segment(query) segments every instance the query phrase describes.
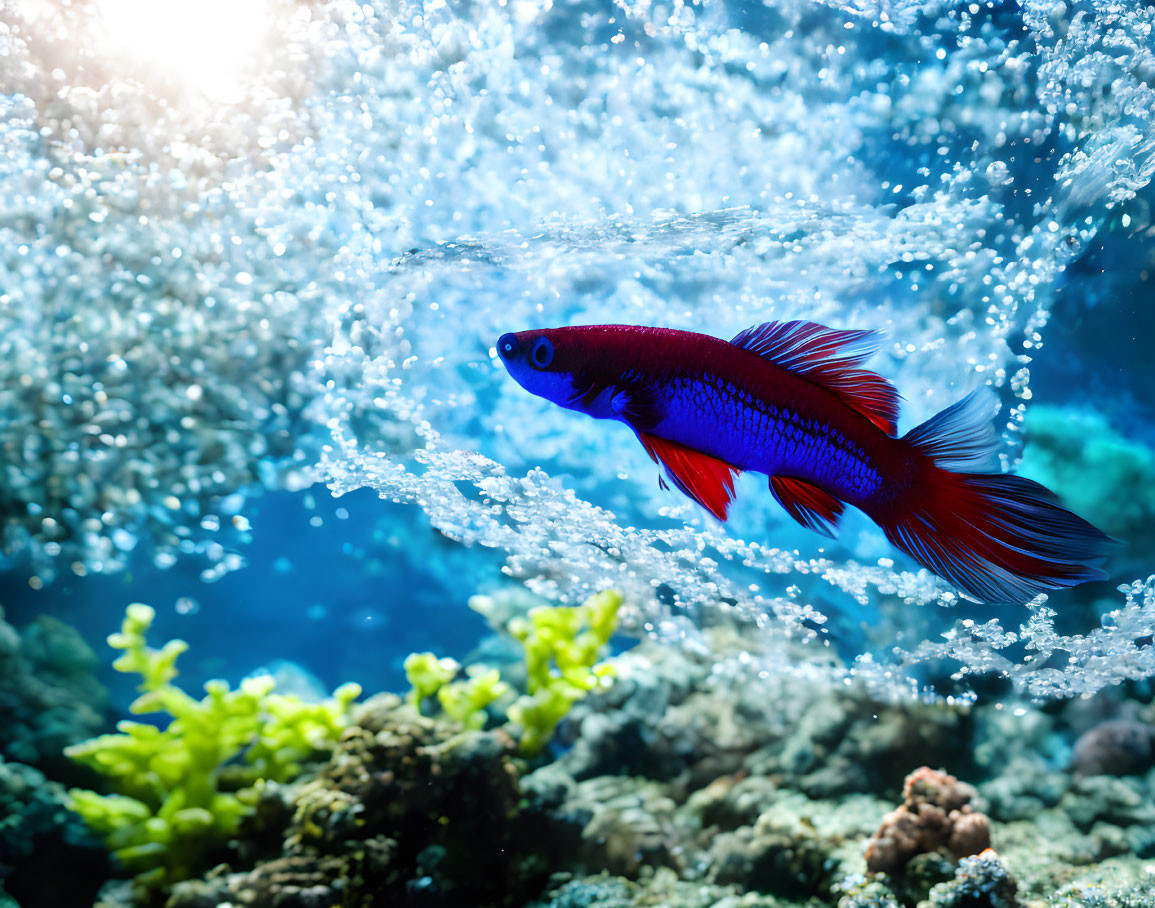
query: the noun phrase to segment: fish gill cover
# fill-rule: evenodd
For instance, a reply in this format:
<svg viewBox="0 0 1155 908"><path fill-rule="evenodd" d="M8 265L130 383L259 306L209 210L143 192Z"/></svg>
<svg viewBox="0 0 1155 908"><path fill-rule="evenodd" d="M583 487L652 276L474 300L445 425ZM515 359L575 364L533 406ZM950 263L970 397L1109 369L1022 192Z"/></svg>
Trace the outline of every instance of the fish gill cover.
<svg viewBox="0 0 1155 908"><path fill-rule="evenodd" d="M981 613L894 551L865 520L849 520L833 546L797 529L762 488L740 496L726 531L657 487L652 466L629 432L552 410L508 381L492 346L501 332L545 325L626 322L697 330L725 337L761 320L803 318L839 327L885 329L887 341L873 365L904 394L904 430L985 383L999 391L1009 468L1032 397L1030 364L1047 360L1048 322L1073 265L1111 231L1131 237L1150 255L1150 181L1155 172L1155 9L1113 2L780 2L757 5L682 2L288 2L212 4L221 17L208 35L151 32L147 3L10 4L0 11L0 456L5 550L32 563L38 586L63 567L79 574L118 571L143 552L161 566L201 558L208 581L243 565L247 497L323 480L338 495L365 486L416 509L445 537L505 553L504 572L544 596L573 603L611 584L632 604L622 620L637 632L701 647L700 626L722 616L746 624L751 648L767 666L858 677L884 691L915 690L924 665L951 665L965 697L967 675L997 671L1034 696L1073 696L1155 672L1155 578L1128 583L1088 626L1061 634L1045 596L1023 609ZM1131 269L1102 275L1090 302L1143 280Z"/></svg>

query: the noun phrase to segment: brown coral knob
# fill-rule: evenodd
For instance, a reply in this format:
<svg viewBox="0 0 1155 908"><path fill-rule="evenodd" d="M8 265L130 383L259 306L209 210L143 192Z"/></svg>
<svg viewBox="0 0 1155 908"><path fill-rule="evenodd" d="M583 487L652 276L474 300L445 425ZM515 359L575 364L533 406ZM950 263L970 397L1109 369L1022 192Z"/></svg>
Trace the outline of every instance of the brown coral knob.
<svg viewBox="0 0 1155 908"><path fill-rule="evenodd" d="M885 816L878 830L869 841L865 856L868 871L895 873L917 854L937 851L955 859L979 853L990 845L990 824L986 816L973 810L969 803L976 794L974 788L946 773L923 766L909 774L904 782L904 804Z"/></svg>

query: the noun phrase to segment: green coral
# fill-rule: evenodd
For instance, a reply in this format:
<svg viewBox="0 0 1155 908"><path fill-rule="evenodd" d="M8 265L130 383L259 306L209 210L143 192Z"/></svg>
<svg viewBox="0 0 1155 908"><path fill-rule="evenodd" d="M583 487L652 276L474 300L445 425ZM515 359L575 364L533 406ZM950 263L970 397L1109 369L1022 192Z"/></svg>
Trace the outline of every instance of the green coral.
<svg viewBox="0 0 1155 908"><path fill-rule="evenodd" d="M411 705L419 709L428 698L436 695L442 687L453 681L460 669L460 664L452 658L439 658L430 652L411 653L404 662L404 668L411 687L406 699Z"/></svg>
<svg viewBox="0 0 1155 908"><path fill-rule="evenodd" d="M468 729L479 730L484 726L486 717L485 709L492 703L506 694L511 688L501 679L499 669L480 666L470 666L467 670L467 680L453 682L440 688L437 694L442 711Z"/></svg>
<svg viewBox="0 0 1155 908"><path fill-rule="evenodd" d="M566 686L539 689L535 694L521 697L510 707L509 716L512 722L522 729L518 739L521 750L528 755L538 754L548 742L556 726L568 713L574 702L584 696L586 691Z"/></svg>
<svg viewBox="0 0 1155 908"><path fill-rule="evenodd" d="M510 720L520 727L519 745L525 754L536 754L545 746L557 725L575 703L613 674L613 665L599 660L616 628L622 597L617 591L608 590L594 595L577 607L538 607L530 610L527 618L511 621L509 628L511 635L521 642L525 653L527 676L527 694L519 698L509 709Z"/></svg>
<svg viewBox="0 0 1155 908"><path fill-rule="evenodd" d="M522 643L525 653L529 694L543 689L558 688L561 683L586 691L596 687L601 677L610 672L608 664L598 665L598 658L616 629L617 615L623 600L618 592L610 590L594 595L581 605L574 607L538 607L530 610L527 619L514 619L509 626L510 634Z"/></svg>
<svg viewBox="0 0 1155 908"><path fill-rule="evenodd" d="M286 781L299 773L304 759L335 744L361 688L351 683L341 687L324 703L311 703L273 692L274 680L267 676L249 678L235 691L223 680L206 682L206 696L199 701L172 683L177 674L176 660L188 647L182 640L171 640L158 650L148 647L145 638L156 612L144 604L129 605L120 633L109 636L109 645L124 652L113 664L118 671L140 675L139 696L129 708L134 714L161 713L172 717L166 728L127 720L118 723L119 734L104 735L66 749L67 755L110 778L115 793L106 795L76 788L70 791L70 805L97 832L127 869L140 875L145 882L168 883L191 875L206 849L231 837L253 799L252 788L265 781ZM222 790L222 773L228 766L231 791Z"/></svg>
<svg viewBox="0 0 1155 908"><path fill-rule="evenodd" d="M509 691L509 685L500 679L500 671L479 666L470 666L466 671L467 679L454 681L462 667L453 658L438 658L432 652L411 653L403 663L411 688L406 697L407 702L419 710L429 697L436 696L443 712L467 729L480 730L486 723L486 708Z"/></svg>
<svg viewBox="0 0 1155 908"><path fill-rule="evenodd" d="M511 619L505 629L523 648L526 673L526 693L516 699L507 712L510 720L519 729L518 740L522 752L528 755L539 753L574 703L613 675L612 665L599 661L615 630L623 598L617 591L601 591L576 607L541 606L530 609L525 616ZM484 726L486 707L510 691L497 670L471 666L468 680L453 680L461 669L453 659L439 659L431 653L415 653L408 657L404 665L412 688L407 697L409 703L418 707L435 694L444 712L467 728L478 729Z"/></svg>

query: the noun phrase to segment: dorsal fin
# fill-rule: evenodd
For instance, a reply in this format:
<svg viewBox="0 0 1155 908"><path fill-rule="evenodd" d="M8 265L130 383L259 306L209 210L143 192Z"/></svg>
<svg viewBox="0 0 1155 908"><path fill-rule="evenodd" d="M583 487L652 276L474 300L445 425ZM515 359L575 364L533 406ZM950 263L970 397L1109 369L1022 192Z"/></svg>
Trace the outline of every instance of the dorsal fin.
<svg viewBox="0 0 1155 908"><path fill-rule="evenodd" d="M795 478L772 476L769 481L770 488L775 497L787 512L801 525L834 539L838 520L845 507L844 503L822 488L804 480Z"/></svg>
<svg viewBox="0 0 1155 908"><path fill-rule="evenodd" d="M665 468L670 480L683 492L722 521L726 521L728 508L734 497L734 479L741 471L726 462L703 453L657 436L639 432L638 437L649 455Z"/></svg>
<svg viewBox="0 0 1155 908"><path fill-rule="evenodd" d="M864 415L889 434L896 434L899 394L890 383L876 373L854 368L877 350L879 334L873 331L831 329L812 322L797 320L786 322L767 322L741 331L731 343L834 391L851 407Z"/></svg>

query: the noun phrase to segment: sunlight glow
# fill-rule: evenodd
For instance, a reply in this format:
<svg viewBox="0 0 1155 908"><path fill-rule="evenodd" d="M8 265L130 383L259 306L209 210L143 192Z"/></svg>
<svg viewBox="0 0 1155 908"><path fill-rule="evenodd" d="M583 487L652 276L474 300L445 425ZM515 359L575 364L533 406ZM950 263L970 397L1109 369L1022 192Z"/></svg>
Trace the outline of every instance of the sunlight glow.
<svg viewBox="0 0 1155 908"><path fill-rule="evenodd" d="M98 8L110 39L127 58L144 63L159 74L176 79L186 88L226 103L241 101L245 95L246 71L253 57L267 39L269 10L266 0L98 0Z"/></svg>

